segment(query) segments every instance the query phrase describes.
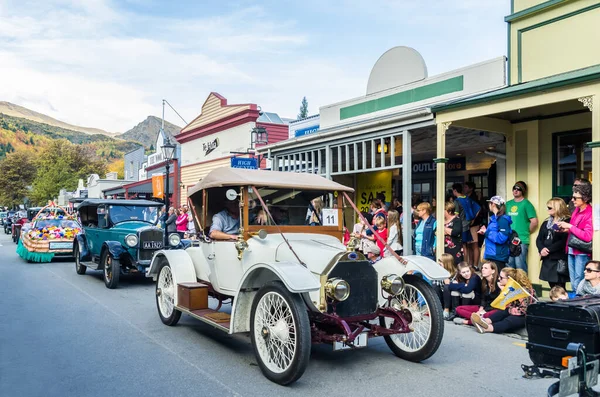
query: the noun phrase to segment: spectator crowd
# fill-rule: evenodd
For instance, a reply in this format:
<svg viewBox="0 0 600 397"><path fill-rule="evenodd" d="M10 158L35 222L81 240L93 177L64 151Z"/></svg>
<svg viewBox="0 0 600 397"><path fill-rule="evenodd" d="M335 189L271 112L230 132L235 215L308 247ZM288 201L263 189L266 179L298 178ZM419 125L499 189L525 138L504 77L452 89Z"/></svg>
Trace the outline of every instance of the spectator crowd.
<svg viewBox="0 0 600 397"><path fill-rule="evenodd" d="M403 244L411 244L414 254L435 260L439 249L443 251L438 262L451 276L445 280L432 282L443 305L445 319L459 324L473 325L479 333L507 333L524 327L527 306L538 299L528 276L528 255L530 249L535 249L541 261L539 278L549 283L551 300L567 299L576 295L600 294L600 261L592 260L592 194L590 180L579 178L574 182L569 202L555 196L546 202L546 218L540 221L533 205L527 198L527 184L523 181L516 182L512 188L512 200L506 201L502 196L494 196L482 202L475 192L475 186L471 181L465 184L455 183L444 204L444 217L439 225L435 216L435 199L425 203L414 200L410 212L405 213L398 199L394 197L390 203L385 202L385 195L380 193L371 204L369 213L362 213L361 221L354 226L352 233L360 241L358 249L364 252L372 263L392 254L379 239L386 241L389 247L398 254L403 254ZM528 293L527 297L509 303L503 311L490 306L510 279L514 280ZM402 242L402 220L404 216L412 216L412 241ZM444 228L444 242L436 241L437 226ZM538 237L532 240L532 234L539 228ZM570 282L571 292L567 293L566 282ZM372 225L377 238L367 224Z"/></svg>

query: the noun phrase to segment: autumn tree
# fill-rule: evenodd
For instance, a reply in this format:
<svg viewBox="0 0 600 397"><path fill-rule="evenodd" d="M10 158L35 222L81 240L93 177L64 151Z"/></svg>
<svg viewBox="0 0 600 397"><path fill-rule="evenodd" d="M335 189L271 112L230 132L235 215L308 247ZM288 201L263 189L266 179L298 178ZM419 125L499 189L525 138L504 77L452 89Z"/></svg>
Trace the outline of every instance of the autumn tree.
<svg viewBox="0 0 600 397"><path fill-rule="evenodd" d="M107 169L106 162L98 158L93 151L80 145L75 145L66 140L54 140L38 154L35 161L37 173L32 185L33 189L31 195L31 200L36 203L40 204L44 203L48 200L58 196L60 189L65 189L68 191L72 191L76 189L79 179L85 179L90 174L94 174L104 175Z"/></svg>
<svg viewBox="0 0 600 397"><path fill-rule="evenodd" d="M109 164L108 167L108 172L117 172L118 179L125 179L124 172L125 171L124 160L123 158L116 160Z"/></svg>
<svg viewBox="0 0 600 397"><path fill-rule="evenodd" d="M0 161L0 186L3 186L0 190L0 203L6 206L13 207L24 203L24 199L29 195L29 188L33 181L36 174L36 168L31 156L28 152L18 151L13 153L7 154L6 158Z"/></svg>
<svg viewBox="0 0 600 397"><path fill-rule="evenodd" d="M308 102L305 96L304 96L301 103L300 110L300 111L297 117L298 119L302 119L308 117Z"/></svg>

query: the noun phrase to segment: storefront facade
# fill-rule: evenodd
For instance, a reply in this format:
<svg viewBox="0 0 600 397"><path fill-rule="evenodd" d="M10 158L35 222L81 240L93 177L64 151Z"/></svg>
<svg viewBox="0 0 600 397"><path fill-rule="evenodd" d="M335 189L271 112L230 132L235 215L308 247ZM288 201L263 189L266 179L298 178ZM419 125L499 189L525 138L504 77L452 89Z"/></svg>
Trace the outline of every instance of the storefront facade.
<svg viewBox="0 0 600 397"><path fill-rule="evenodd" d="M228 105L225 97L213 92L208 97L202 107L202 112L175 137L181 146L181 181L179 185L180 203L184 205L187 201L187 189L194 185L212 170L219 167L265 168L265 162L255 156L253 150L268 143L280 141L288 137L288 127L276 114L262 112L257 104L242 104Z"/></svg>
<svg viewBox="0 0 600 397"><path fill-rule="evenodd" d="M356 189L355 200L361 211L368 211L370 202L378 192L385 192L387 202L394 196L402 198L403 208L410 208L413 196L417 195L420 200L430 201L437 195L443 203L446 188L435 189L436 166L436 124L430 107L436 104L485 92L505 86L505 58L502 57L429 78L424 60L416 50L405 47L395 47L384 54L375 64L368 82L366 96L326 106L320 108L319 130L309 134L291 137L286 141L265 146L258 151L272 159L272 170L316 173ZM465 182L473 175L485 175L485 188L488 189L488 172L497 158L488 154L505 144L501 135L484 133L477 140L458 140L453 147L455 160L446 165L456 181ZM404 241L410 241L410 217L404 217ZM346 216L346 225L350 228L354 218L350 212ZM410 243L405 249L410 253ZM467 130L458 130L466 134Z"/></svg>
<svg viewBox="0 0 600 397"><path fill-rule="evenodd" d="M553 1L513 0L513 13L505 18L508 24L509 74L510 86L490 93L434 107L437 124L438 159L445 161L447 144L451 138L448 128L465 126L504 135L506 142L506 167L502 183L498 183L498 192L509 201L513 196L507 188L520 179L528 184L528 198L535 207L540 223L547 219L546 202L554 196L570 200L573 180L579 176L595 182L593 177L600 173L600 66L600 52L597 44L600 39L600 3L596 1ZM534 247L537 231L532 234L528 260L529 277L539 284L540 256ZM600 249L600 227L595 219L593 241L595 249ZM445 169L437 167L437 183L440 187L447 179ZM600 197L600 184L592 183L594 201ZM594 214L600 215L600 206L594 204Z"/></svg>

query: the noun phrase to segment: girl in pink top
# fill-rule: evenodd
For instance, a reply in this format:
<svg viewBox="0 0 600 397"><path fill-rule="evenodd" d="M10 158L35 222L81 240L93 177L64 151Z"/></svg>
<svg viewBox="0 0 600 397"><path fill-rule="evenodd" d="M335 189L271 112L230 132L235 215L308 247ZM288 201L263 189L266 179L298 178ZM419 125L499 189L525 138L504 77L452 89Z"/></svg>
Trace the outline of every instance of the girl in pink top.
<svg viewBox="0 0 600 397"><path fill-rule="evenodd" d="M176 221L177 231L181 238L184 238L184 234L186 233L189 219L188 218L188 209L186 208L182 208L181 210L180 208L180 213Z"/></svg>
<svg viewBox="0 0 600 397"><path fill-rule="evenodd" d="M576 291L579 283L583 280L585 265L590 258L590 254L567 246L572 234L585 242L591 242L593 235L592 214L591 201L592 197L591 190L591 185L587 184L579 185L573 186L573 191L572 200L575 206L570 222L558 222L557 224L561 231L568 231L567 244L566 251L568 255L568 264L570 281L574 292Z"/></svg>

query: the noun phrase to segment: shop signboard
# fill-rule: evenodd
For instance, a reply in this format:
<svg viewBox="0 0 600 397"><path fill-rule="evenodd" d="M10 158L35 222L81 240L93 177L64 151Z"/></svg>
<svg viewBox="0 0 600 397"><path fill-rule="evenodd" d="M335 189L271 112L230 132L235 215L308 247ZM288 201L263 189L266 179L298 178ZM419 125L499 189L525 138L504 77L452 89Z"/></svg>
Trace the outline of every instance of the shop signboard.
<svg viewBox="0 0 600 397"><path fill-rule="evenodd" d="M235 156L231 158L231 166L232 168L253 169L257 169L258 167L258 162L256 158L235 157Z"/></svg>
<svg viewBox="0 0 600 397"><path fill-rule="evenodd" d="M319 129L319 125L314 125L316 126L311 126L309 127L296 130L295 129L294 135L295 137L299 137L317 132Z"/></svg>
<svg viewBox="0 0 600 397"><path fill-rule="evenodd" d="M361 212L370 212L370 202L375 199L378 193L384 193L386 201L390 203L392 196L392 170L389 171L382 171L367 173L362 173L357 175L357 197L358 207Z"/></svg>
<svg viewBox="0 0 600 397"><path fill-rule="evenodd" d="M437 164L432 160L428 161L412 162L412 173L415 174L425 173L436 172ZM466 157L450 158L445 164L446 172L458 171L462 171L466 170Z"/></svg>

